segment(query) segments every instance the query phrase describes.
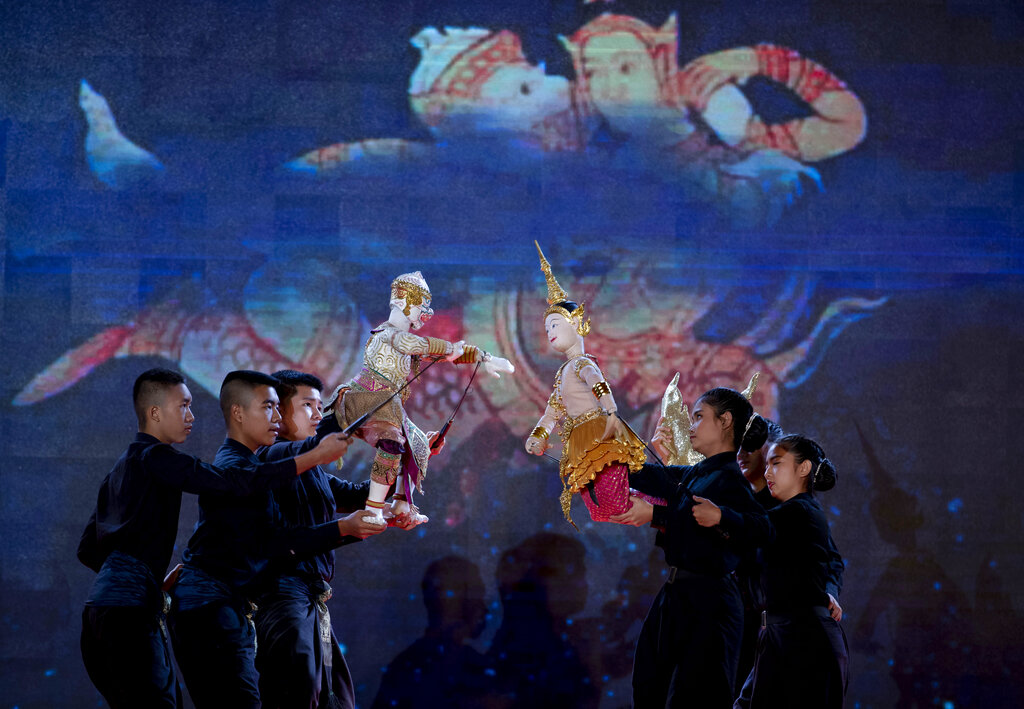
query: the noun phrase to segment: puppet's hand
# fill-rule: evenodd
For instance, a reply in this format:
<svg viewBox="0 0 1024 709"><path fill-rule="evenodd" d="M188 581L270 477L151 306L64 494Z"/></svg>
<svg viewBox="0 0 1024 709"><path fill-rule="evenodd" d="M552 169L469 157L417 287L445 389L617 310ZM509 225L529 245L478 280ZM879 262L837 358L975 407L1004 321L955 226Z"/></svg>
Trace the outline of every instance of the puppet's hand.
<svg viewBox="0 0 1024 709"><path fill-rule="evenodd" d="M439 454L443 450L446 443L446 439L441 439L440 443L435 450L434 445L440 434L438 430L427 434L431 456Z"/></svg>
<svg viewBox="0 0 1024 709"><path fill-rule="evenodd" d="M490 358L483 362L483 367L487 373L491 375L495 378L500 378L501 373L511 374L515 372L515 367L508 359L492 355Z"/></svg>
<svg viewBox="0 0 1024 709"><path fill-rule="evenodd" d="M539 456L544 454L544 453L550 446L547 440L536 436L530 436L526 441L525 448L528 453Z"/></svg>
<svg viewBox="0 0 1024 709"><path fill-rule="evenodd" d="M444 356L445 360L450 362L456 360L464 354L465 342L463 339L452 344L452 352Z"/></svg>
<svg viewBox="0 0 1024 709"><path fill-rule="evenodd" d="M601 439L602 441L606 441L612 438L623 430L622 423L615 413L611 413L607 418L606 426Z"/></svg>

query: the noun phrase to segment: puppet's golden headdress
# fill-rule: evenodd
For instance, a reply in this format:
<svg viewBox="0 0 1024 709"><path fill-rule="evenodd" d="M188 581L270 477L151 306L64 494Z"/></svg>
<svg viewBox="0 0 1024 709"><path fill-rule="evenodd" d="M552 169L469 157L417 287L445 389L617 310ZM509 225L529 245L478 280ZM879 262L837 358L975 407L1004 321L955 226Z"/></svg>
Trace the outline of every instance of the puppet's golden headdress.
<svg viewBox="0 0 1024 709"><path fill-rule="evenodd" d="M391 284L391 300L405 299L404 314L410 315L410 306L422 306L424 302L429 303L432 298L429 288L420 271L416 271L398 276Z"/></svg>
<svg viewBox="0 0 1024 709"><path fill-rule="evenodd" d="M560 304L567 302L571 302L567 294L554 277L550 265L546 259L536 239L535 244L539 253L541 267L546 279L548 290L547 301L549 305L544 314L546 318L549 314L558 313L571 322L577 318L576 331L582 336L586 336L590 331L590 319L585 317L585 303L581 303L574 311L570 311Z"/></svg>

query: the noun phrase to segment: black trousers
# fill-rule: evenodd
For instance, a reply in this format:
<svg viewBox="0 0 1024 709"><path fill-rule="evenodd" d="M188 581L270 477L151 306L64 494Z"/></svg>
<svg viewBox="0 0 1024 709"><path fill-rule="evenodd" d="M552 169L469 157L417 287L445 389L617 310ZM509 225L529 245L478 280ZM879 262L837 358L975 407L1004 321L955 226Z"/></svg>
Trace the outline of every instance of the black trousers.
<svg viewBox="0 0 1024 709"><path fill-rule="evenodd" d="M633 704L638 709L662 709L666 707L692 707L696 709L728 708L732 706L735 677L743 624L743 609L736 583L732 577L713 578L686 575L662 586L640 631L634 662L633 682Z"/></svg>
<svg viewBox="0 0 1024 709"><path fill-rule="evenodd" d="M755 664L744 691L749 688L749 705L739 698L735 706L753 709L772 709L776 707L785 707L793 709L837 709L842 708L848 681L849 650L846 637L840 625L830 617L820 617L809 612L784 619L774 619L769 615L769 622L760 632Z"/></svg>
<svg viewBox="0 0 1024 709"><path fill-rule="evenodd" d="M81 637L81 648L83 660L90 679L112 708L150 708L173 709L182 707L182 697L165 637L159 623L159 614L155 610L140 606L86 606L83 612L83 625Z"/></svg>
<svg viewBox="0 0 1024 709"><path fill-rule="evenodd" d="M247 609L240 603L218 600L191 610L171 612L169 626L175 654L190 696L197 709L257 709L261 706L255 662L255 633L245 613Z"/></svg>
<svg viewBox="0 0 1024 709"><path fill-rule="evenodd" d="M319 707L354 709L355 702L353 681L332 628L330 634L331 665L329 675L325 661L323 644L320 639L318 614L315 601L321 589L295 577L284 577L277 580L272 591L261 594L256 601L258 608L255 618L258 646L255 666L259 672L259 687L263 705L268 709L315 709Z"/></svg>

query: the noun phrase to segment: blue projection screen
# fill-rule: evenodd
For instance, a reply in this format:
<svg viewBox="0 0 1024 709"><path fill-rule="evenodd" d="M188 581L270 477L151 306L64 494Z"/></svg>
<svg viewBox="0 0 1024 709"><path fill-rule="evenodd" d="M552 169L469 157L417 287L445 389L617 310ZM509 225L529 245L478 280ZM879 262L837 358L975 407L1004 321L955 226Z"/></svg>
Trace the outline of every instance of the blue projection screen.
<svg viewBox="0 0 1024 709"><path fill-rule="evenodd" d="M421 334L470 343L511 359L518 371L499 380L477 377L416 502L431 521L411 532L396 530L338 551L331 614L363 706L439 706L473 676L495 677L494 706L629 706L633 646L666 569L652 529L592 522L577 500L575 530L562 519L557 462L528 455L522 446L544 409L560 360L542 330L547 291L532 241L539 241L560 283L593 320L586 348L598 357L625 419L644 437L654 429L663 392L675 373L688 404L714 385L741 389L759 371L755 410L821 442L840 471L837 488L820 496L846 567L841 603L852 657L848 707L1019 706L1024 700L1024 519L1015 495L1024 393L1020 374L1024 203L1024 10L1016 2L851 3L822 0L653 2L143 2L53 3L27 1L0 8L0 197L3 270L0 486L0 695L9 707L105 707L86 674L79 651L81 611L94 576L74 555L101 481L135 433L130 386L139 372L157 365L181 370L195 396L196 430L182 449L210 461L225 434L216 391L228 370L293 368L317 373L330 389L357 374L369 330L388 317L389 284L399 274L419 269L431 287L435 315ZM471 369L439 365L413 385L407 410L424 431L441 428L468 383ZM442 665L425 655L426 603L445 618L453 650ZM367 478L373 449L354 444L338 476L356 481ZM185 495L175 564L197 520L196 498Z"/></svg>

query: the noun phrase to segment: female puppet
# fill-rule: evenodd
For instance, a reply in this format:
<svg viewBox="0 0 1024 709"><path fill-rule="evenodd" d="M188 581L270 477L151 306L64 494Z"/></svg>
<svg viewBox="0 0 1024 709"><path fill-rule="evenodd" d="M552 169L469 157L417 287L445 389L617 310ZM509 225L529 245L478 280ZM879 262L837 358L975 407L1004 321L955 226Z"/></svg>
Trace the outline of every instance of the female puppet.
<svg viewBox="0 0 1024 709"><path fill-rule="evenodd" d="M542 270L547 281L549 307L545 310L544 328L551 347L567 357L555 375L554 389L543 415L526 441L526 452L541 456L549 446L548 439L556 424L560 422L563 447L559 473L564 487L560 500L565 518L571 523L570 507L573 494L580 493L594 521L607 521L609 517L626 511L629 507L628 473L639 469L646 460L643 443L624 427L617 417L615 400L594 356L584 353L584 339L590 328L590 320L585 318L585 305L572 302L552 274L550 266L537 243Z"/></svg>
<svg viewBox="0 0 1024 709"><path fill-rule="evenodd" d="M391 284L390 315L388 320L373 329L365 347L363 365L359 373L348 383L337 388L324 407L334 412L342 429L385 402L355 433L377 449L371 471L371 486L365 509L375 512L379 524L384 524L383 506L391 486L397 484L392 511L395 516L411 515L414 522L427 521L411 504L413 488L422 492L422 482L437 434L427 435L408 418L403 405L410 390L399 391L406 383L410 375L417 376L422 358L443 359L457 364L480 363L483 369L497 378L501 372L512 373L515 367L507 360L460 341L453 343L437 338L417 336L409 331L421 328L432 315L430 290L420 271L399 275Z"/></svg>

